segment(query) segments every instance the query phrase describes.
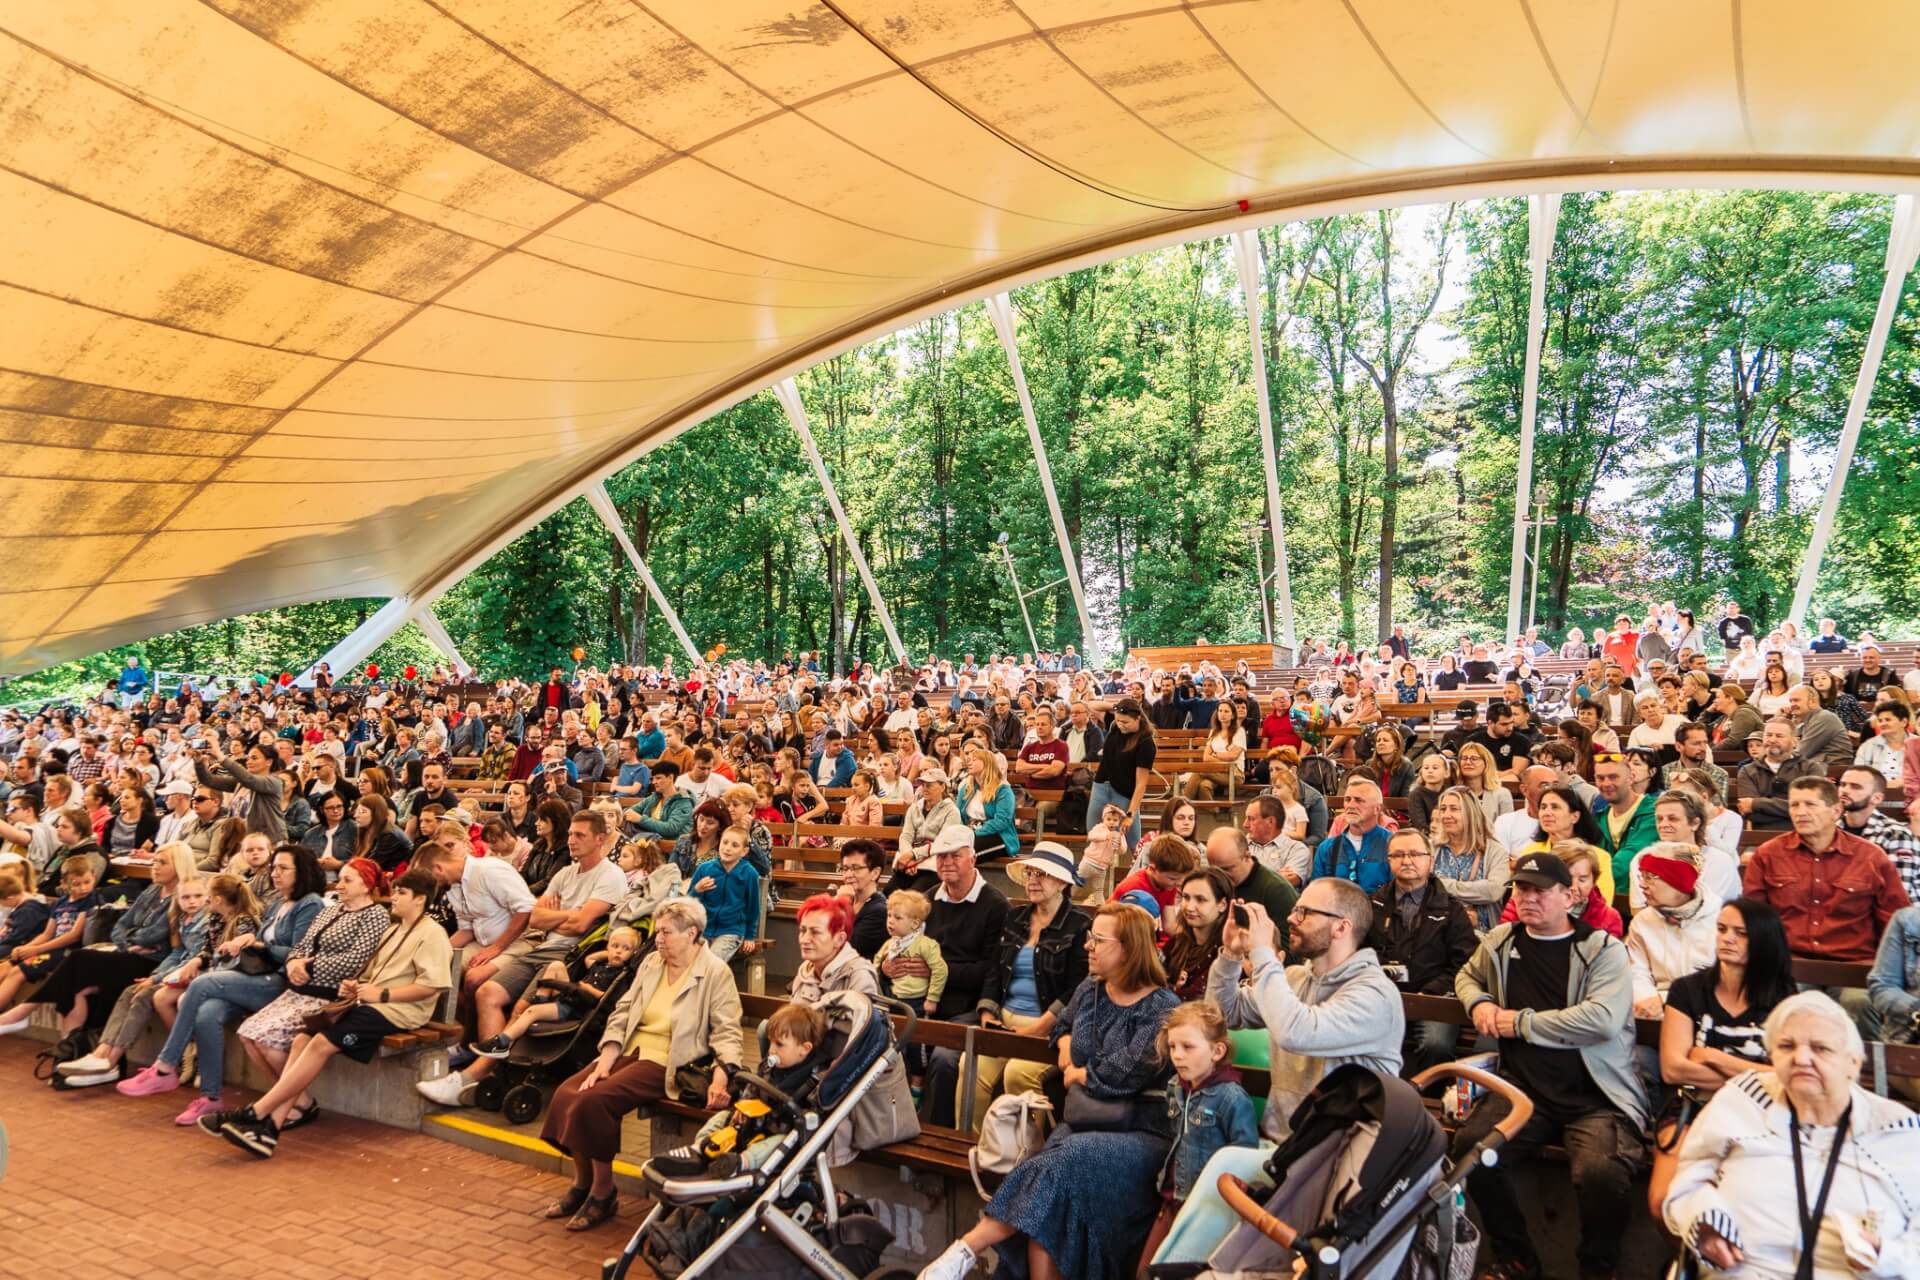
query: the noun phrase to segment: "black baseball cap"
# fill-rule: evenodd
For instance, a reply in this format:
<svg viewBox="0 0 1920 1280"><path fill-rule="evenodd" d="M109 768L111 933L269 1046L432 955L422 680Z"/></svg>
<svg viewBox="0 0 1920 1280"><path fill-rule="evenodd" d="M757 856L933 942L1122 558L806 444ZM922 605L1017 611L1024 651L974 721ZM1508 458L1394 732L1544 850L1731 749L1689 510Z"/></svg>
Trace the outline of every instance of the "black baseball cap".
<svg viewBox="0 0 1920 1280"><path fill-rule="evenodd" d="M1513 863L1510 874L1512 880L1539 888L1556 885L1570 888L1572 884L1570 873L1565 862L1559 856L1549 853L1534 853L1523 856Z"/></svg>
<svg viewBox="0 0 1920 1280"><path fill-rule="evenodd" d="M1456 705L1456 716L1460 718L1477 718L1479 711L1477 702L1470 700L1463 700Z"/></svg>

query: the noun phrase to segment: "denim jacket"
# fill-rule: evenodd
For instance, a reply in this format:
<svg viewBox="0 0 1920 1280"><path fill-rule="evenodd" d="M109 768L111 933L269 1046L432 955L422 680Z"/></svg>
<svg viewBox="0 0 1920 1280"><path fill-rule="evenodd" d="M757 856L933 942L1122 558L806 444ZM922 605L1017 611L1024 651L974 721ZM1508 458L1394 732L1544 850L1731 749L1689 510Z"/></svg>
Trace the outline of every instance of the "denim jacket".
<svg viewBox="0 0 1920 1280"><path fill-rule="evenodd" d="M1915 1014L1920 1014L1920 906L1909 906L1898 911L1892 916L1882 937L1867 983L1870 1002L1883 1020L1888 1040L1906 1040L1912 1038Z"/></svg>
<svg viewBox="0 0 1920 1280"><path fill-rule="evenodd" d="M150 975L153 980L158 981L200 955L204 948L209 928L214 919L214 911L204 906L197 914L182 922L179 931L179 942L160 961Z"/></svg>
<svg viewBox="0 0 1920 1280"><path fill-rule="evenodd" d="M1167 1108L1174 1142L1162 1172L1161 1184L1170 1187L1176 1201L1184 1201L1207 1163L1217 1151L1226 1146L1257 1146L1260 1140L1254 1104L1241 1083L1239 1071L1223 1064L1197 1089L1189 1093L1176 1076L1167 1089Z"/></svg>

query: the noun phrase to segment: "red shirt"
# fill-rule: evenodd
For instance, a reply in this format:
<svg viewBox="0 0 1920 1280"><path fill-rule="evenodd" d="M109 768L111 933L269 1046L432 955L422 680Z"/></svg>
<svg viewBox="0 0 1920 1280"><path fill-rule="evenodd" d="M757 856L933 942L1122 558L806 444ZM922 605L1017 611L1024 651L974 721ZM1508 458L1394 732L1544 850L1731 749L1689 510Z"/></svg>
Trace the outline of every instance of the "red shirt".
<svg viewBox="0 0 1920 1280"><path fill-rule="evenodd" d="M1024 746L1018 756L1022 761L1036 764L1069 763L1070 748L1065 740L1056 736L1053 740L1042 742L1037 740ZM1046 778L1026 778L1023 784L1032 792L1053 795L1064 794L1066 773Z"/></svg>
<svg viewBox="0 0 1920 1280"><path fill-rule="evenodd" d="M1636 652L1639 635L1630 630L1622 635L1608 634L1602 645L1604 656L1620 666L1630 679L1634 674L1637 664L1637 656Z"/></svg>
<svg viewBox="0 0 1920 1280"><path fill-rule="evenodd" d="M1910 904L1896 868L1879 846L1840 829L1825 854L1811 851L1794 830L1770 840L1757 849L1743 874L1743 893L1768 903L1780 914L1793 953L1834 961L1869 962L1874 959L1881 934L1894 913Z"/></svg>
<svg viewBox="0 0 1920 1280"><path fill-rule="evenodd" d="M1125 877L1114 889L1109 901L1117 901L1126 894L1135 890L1145 891L1160 904L1162 919L1165 919L1177 898L1178 888L1163 890L1157 886L1150 876L1148 868L1143 868Z"/></svg>
<svg viewBox="0 0 1920 1280"><path fill-rule="evenodd" d="M1261 729L1264 746L1270 749L1286 746L1300 748L1303 743L1293 724L1290 712L1285 714L1275 712L1268 715L1262 722Z"/></svg>

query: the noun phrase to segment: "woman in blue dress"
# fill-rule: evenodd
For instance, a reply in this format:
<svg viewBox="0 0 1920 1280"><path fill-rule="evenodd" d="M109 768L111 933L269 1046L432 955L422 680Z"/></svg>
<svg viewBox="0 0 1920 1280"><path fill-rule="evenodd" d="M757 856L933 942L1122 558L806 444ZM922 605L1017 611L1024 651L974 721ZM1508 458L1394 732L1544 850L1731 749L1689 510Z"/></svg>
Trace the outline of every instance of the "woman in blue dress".
<svg viewBox="0 0 1920 1280"><path fill-rule="evenodd" d="M1069 1113L1085 1101L1088 1111L1104 1112L1097 1132L1060 1122L1040 1151L1008 1173L977 1224L921 1272L921 1280L962 1280L985 1250L996 1249L1006 1275L1037 1280L1128 1280L1157 1209L1156 1179L1171 1145L1158 1119L1164 1116L1164 1098L1135 1101L1166 1084L1172 1069L1156 1047L1165 1017L1181 1002L1167 987L1150 917L1137 906L1110 902L1096 911L1087 942L1089 978L1076 989L1054 1033L1066 1088L1085 1097L1069 1101Z"/></svg>

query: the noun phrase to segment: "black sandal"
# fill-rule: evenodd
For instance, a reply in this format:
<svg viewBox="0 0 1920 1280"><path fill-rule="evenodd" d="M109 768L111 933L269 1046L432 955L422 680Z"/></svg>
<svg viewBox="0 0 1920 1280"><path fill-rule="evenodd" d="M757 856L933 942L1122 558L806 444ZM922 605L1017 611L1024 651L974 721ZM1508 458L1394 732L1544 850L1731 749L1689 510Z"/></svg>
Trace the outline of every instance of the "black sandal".
<svg viewBox="0 0 1920 1280"><path fill-rule="evenodd" d="M566 1194L549 1205L543 1212L543 1217L550 1219L572 1218L589 1198L590 1187L573 1186L569 1188Z"/></svg>
<svg viewBox="0 0 1920 1280"><path fill-rule="evenodd" d="M289 1115L287 1121L279 1127L279 1132L284 1133L311 1123L320 1117L320 1108L317 1101L310 1101L306 1106L294 1109Z"/></svg>
<svg viewBox="0 0 1920 1280"><path fill-rule="evenodd" d="M617 1191L608 1194L604 1199L586 1198L567 1224L566 1229L571 1232L590 1230L612 1219L617 1211L618 1197Z"/></svg>

